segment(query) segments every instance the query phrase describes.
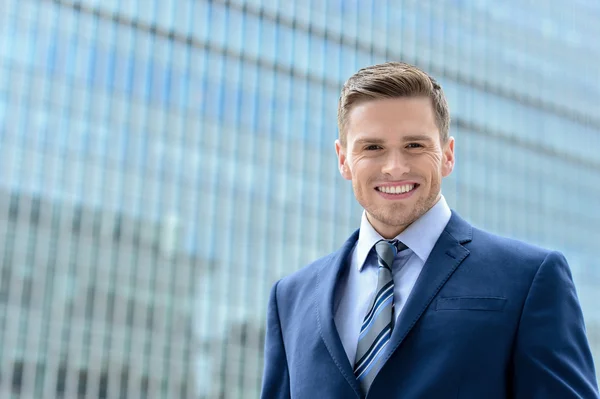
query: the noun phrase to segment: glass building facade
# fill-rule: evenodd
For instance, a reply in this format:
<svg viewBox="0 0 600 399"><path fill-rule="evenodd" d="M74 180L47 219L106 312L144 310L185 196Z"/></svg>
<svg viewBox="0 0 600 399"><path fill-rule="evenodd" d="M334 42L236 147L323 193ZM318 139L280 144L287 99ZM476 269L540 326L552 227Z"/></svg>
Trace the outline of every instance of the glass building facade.
<svg viewBox="0 0 600 399"><path fill-rule="evenodd" d="M530 2L434 1L278 0L229 1L94 0L2 0L0 12L0 398L256 398L260 389L266 303L270 287L277 279L338 248L359 223L361 212L349 184L338 175L334 149L337 103L342 83L360 67L392 59L416 64L436 77L445 89L452 113L451 134L456 138L457 166L442 188L450 206L478 227L564 252L571 265L597 365L600 361L600 262L596 252L600 242L600 52L598 47L600 7L595 0L547 1L543 8Z"/></svg>

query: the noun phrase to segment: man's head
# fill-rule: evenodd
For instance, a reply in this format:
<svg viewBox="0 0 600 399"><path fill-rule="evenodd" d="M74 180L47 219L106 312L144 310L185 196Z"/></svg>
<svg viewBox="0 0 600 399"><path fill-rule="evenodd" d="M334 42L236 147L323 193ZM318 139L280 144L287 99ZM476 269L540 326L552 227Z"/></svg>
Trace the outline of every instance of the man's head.
<svg viewBox="0 0 600 399"><path fill-rule="evenodd" d="M450 119L446 99L440 86L424 72L411 65L396 62L377 65L361 69L346 82L342 90L338 111L339 138L336 143L340 172L344 178L351 180L356 198L366 211L368 219L376 230L386 238L394 237L430 209L439 200L442 178L450 174L454 165L454 139L448 135Z"/></svg>

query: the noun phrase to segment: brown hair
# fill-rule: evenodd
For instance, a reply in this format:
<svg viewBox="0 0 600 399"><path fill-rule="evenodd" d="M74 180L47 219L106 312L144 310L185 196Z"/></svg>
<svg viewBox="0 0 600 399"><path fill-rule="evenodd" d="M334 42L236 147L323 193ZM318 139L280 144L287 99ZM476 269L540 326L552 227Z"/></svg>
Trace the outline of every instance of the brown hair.
<svg viewBox="0 0 600 399"><path fill-rule="evenodd" d="M349 114L353 106L361 102L380 99L404 97L425 96L431 99L442 144L446 142L449 136L450 115L447 102L441 86L429 75L415 66L400 62L388 62L363 68L347 80L342 89L338 107L338 124L340 140L342 147L346 145L347 126Z"/></svg>

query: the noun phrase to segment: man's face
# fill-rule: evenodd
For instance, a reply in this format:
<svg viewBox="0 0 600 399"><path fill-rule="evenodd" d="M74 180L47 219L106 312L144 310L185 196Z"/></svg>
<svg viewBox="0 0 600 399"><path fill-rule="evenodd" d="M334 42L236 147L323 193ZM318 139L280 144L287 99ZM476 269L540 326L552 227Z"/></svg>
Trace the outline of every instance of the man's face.
<svg viewBox="0 0 600 399"><path fill-rule="evenodd" d="M351 180L356 199L366 211L368 219L375 229L385 238L393 238L430 209L439 200L442 178L450 175L454 165L454 141L452 137L442 146L431 101L428 97L404 97L369 101L357 104L350 112L348 118L346 147L336 140L336 150L338 157L340 172L345 179Z"/></svg>

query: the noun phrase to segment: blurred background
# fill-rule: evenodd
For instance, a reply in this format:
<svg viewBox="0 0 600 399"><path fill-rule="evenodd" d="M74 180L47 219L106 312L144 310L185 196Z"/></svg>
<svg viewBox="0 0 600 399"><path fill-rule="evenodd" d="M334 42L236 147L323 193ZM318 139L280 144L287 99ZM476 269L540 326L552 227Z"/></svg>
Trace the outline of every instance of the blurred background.
<svg viewBox="0 0 600 399"><path fill-rule="evenodd" d="M361 212L349 184L338 175L335 153L337 99L343 82L361 67L393 59L416 64L437 78L447 93L452 116L451 134L456 137L457 167L442 189L451 207L477 226L564 252L572 267L598 369L600 362L600 109L600 3L594 0L551 1L299 0L210 1L192 0L0 0L0 398L258 398L261 382L266 301L272 284L279 278L338 248L359 224Z"/></svg>

